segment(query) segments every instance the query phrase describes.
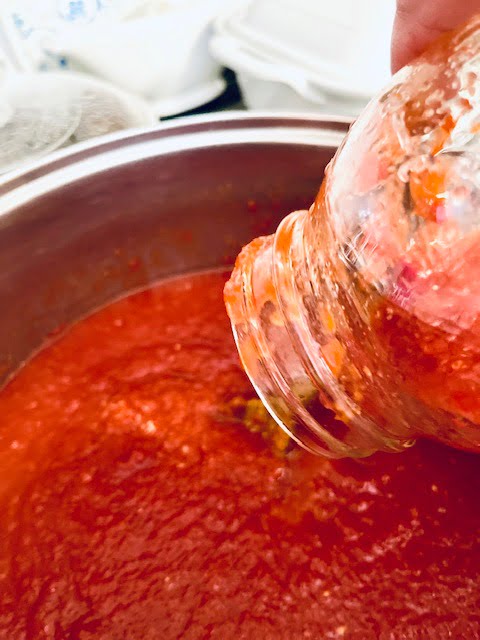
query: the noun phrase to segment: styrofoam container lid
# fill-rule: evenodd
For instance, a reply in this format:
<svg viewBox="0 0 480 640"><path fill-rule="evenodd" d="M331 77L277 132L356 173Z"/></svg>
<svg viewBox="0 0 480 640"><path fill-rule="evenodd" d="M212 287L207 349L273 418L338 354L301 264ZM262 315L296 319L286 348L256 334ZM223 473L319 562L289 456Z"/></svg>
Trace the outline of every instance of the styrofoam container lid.
<svg viewBox="0 0 480 640"><path fill-rule="evenodd" d="M320 77L324 86L330 90L366 96L372 96L389 78L390 41L395 11L395 0L290 0L245 0L236 6L234 10L220 17L216 24L217 32L243 39L251 48L256 47L265 54L276 57L279 63L296 64Z"/></svg>
<svg viewBox="0 0 480 640"><path fill-rule="evenodd" d="M357 114L365 107L371 96L357 93L348 89L341 91L333 91L324 85L321 76L317 78L315 73L305 69L299 65L281 61L259 49L249 46L247 42L233 36L217 33L211 39L209 44L212 55L223 65L234 70L238 74L247 75L261 82L284 84L294 91L304 100L319 107L323 107L327 101L343 104L350 103L352 113Z"/></svg>

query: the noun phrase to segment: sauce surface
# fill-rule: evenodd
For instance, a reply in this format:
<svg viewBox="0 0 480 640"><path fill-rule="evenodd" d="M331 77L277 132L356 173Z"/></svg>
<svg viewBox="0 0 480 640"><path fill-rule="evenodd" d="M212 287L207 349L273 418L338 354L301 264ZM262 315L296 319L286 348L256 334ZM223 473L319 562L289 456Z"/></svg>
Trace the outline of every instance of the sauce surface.
<svg viewBox="0 0 480 640"><path fill-rule="evenodd" d="M281 438L252 433L238 417L238 407L254 395L239 364L223 302L224 273L209 273L173 280L116 302L80 323L30 361L0 395L0 511L2 515L0 554L0 638L5 640L62 639L248 639L271 640L348 638L353 639L480 638L480 458L423 442L403 454L377 455L367 460L334 462L314 457L286 444Z"/></svg>

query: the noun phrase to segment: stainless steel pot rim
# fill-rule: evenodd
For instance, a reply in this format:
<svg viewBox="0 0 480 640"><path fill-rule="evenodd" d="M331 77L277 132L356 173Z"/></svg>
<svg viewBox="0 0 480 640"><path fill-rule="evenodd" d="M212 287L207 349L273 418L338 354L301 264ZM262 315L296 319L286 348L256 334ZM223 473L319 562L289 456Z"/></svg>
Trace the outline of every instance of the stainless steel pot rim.
<svg viewBox="0 0 480 640"><path fill-rule="evenodd" d="M351 123L349 118L334 116L320 116L300 114L282 114L266 112L244 112L240 111L204 116L191 116L160 124L156 127L131 130L106 136L59 151L0 178L0 216L35 198L40 197L55 189L85 177L111 168L161 155L199 148L245 144L282 144L295 143L309 146L336 147L341 143Z"/></svg>

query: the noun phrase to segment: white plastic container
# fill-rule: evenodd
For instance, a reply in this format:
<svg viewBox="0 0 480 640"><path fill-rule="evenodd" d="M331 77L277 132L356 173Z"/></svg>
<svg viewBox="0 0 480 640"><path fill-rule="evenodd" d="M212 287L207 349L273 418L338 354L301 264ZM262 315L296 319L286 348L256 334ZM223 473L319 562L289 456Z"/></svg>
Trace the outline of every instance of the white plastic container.
<svg viewBox="0 0 480 640"><path fill-rule="evenodd" d="M333 92L321 85L313 75L290 64L280 63L262 52L249 49L240 41L232 37L215 35L210 42L210 51L224 65L235 71L240 89L246 106L250 109L309 112L314 113L334 113L338 115L357 116L369 100L369 96L358 96Z"/></svg>
<svg viewBox="0 0 480 640"><path fill-rule="evenodd" d="M371 97L390 78L389 61L390 39L395 7L394 0L263 0L249 0L240 3L234 10L221 16L215 23L215 34L210 43L211 52L220 62L236 71L246 104L252 108L296 109L319 112L334 112L349 115L358 114Z"/></svg>

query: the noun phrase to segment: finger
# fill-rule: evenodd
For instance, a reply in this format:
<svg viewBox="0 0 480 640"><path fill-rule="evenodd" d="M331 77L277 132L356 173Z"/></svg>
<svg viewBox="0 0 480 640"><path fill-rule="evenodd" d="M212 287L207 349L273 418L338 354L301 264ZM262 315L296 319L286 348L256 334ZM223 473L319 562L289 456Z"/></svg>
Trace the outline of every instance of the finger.
<svg viewBox="0 0 480 640"><path fill-rule="evenodd" d="M480 10L480 0L397 0L397 9L392 38L392 72L396 71L424 51L427 46L440 35L460 25Z"/></svg>

